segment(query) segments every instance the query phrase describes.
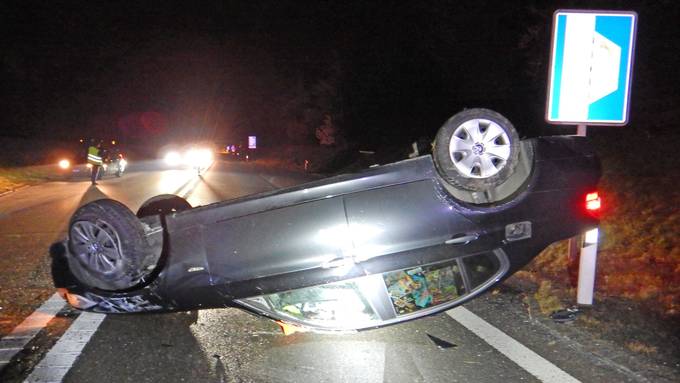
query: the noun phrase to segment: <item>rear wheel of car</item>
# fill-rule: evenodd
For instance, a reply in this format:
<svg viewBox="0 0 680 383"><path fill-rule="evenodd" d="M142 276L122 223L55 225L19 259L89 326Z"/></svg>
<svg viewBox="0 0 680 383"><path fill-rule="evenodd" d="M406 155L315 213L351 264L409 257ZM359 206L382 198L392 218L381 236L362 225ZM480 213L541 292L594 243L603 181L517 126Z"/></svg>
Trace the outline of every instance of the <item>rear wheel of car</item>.
<svg viewBox="0 0 680 383"><path fill-rule="evenodd" d="M126 206L114 200L102 199L87 204L79 208L72 216L69 227L69 266L74 275L84 284L105 290L124 290L139 284L150 271L156 260L153 247L146 238L144 226Z"/></svg>
<svg viewBox="0 0 680 383"><path fill-rule="evenodd" d="M151 198L144 202L137 212L137 217L141 218L156 215L164 215L175 212L191 209L192 207L184 198L171 194L162 194Z"/></svg>
<svg viewBox="0 0 680 383"><path fill-rule="evenodd" d="M518 162L520 146L520 141L517 133L510 121L500 114L489 109L476 108L465 110L453 116L439 129L434 143L433 157L440 174L451 186L468 191L484 191L500 185L512 175Z"/></svg>

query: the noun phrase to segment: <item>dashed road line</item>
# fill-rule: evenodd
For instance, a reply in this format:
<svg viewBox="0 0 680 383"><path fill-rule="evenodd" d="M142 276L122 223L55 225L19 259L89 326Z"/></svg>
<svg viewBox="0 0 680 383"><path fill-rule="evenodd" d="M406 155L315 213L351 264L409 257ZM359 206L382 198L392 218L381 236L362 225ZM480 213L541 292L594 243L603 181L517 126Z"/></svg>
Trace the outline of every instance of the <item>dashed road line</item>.
<svg viewBox="0 0 680 383"><path fill-rule="evenodd" d="M543 382L552 383L579 383L581 382L525 346L470 311L461 306L445 312L451 317L518 365L525 370Z"/></svg>
<svg viewBox="0 0 680 383"><path fill-rule="evenodd" d="M66 302L56 293L55 293L21 323L9 334L0 340L0 371L4 368L18 352L20 352L47 324L64 307Z"/></svg>
<svg viewBox="0 0 680 383"><path fill-rule="evenodd" d="M24 382L27 383L48 382L52 383L61 382L64 377L69 371L88 342L106 316L105 314L100 314L87 312L83 312L79 316L47 354L34 369Z"/></svg>

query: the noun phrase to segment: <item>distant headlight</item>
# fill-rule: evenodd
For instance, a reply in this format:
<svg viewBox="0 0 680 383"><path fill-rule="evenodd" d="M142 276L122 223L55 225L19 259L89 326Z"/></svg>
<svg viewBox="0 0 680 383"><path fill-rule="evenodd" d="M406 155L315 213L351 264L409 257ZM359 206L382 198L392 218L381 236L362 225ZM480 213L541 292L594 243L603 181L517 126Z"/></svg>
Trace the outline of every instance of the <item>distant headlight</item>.
<svg viewBox="0 0 680 383"><path fill-rule="evenodd" d="M165 155L164 160L168 165L173 166L181 165L182 159L181 155L177 152L171 151L173 152L169 152Z"/></svg>
<svg viewBox="0 0 680 383"><path fill-rule="evenodd" d="M185 156L185 160L186 164L195 167L206 167L210 165L213 161L213 155L211 151L207 149L192 149L187 152Z"/></svg>
<svg viewBox="0 0 680 383"><path fill-rule="evenodd" d="M69 169L71 165L69 160L65 159L63 159L59 161L58 166L62 169Z"/></svg>
<svg viewBox="0 0 680 383"><path fill-rule="evenodd" d="M122 167L125 167L127 165L127 161L126 160L121 158L119 161L119 165Z"/></svg>

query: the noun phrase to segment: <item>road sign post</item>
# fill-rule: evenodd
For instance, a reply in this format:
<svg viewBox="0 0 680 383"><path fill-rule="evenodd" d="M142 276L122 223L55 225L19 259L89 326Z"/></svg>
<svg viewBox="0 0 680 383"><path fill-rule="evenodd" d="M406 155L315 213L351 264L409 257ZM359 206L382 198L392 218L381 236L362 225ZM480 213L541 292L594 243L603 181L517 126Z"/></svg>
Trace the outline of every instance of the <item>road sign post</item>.
<svg viewBox="0 0 680 383"><path fill-rule="evenodd" d="M627 124L629 117L629 104L637 20L636 12L612 11L559 10L554 13L551 58L545 118L548 123L577 125L577 136L586 136L588 125L622 126ZM569 263L573 265L580 249L577 300L577 304L592 305L596 270L598 229L593 229L581 236L572 238L569 243Z"/></svg>

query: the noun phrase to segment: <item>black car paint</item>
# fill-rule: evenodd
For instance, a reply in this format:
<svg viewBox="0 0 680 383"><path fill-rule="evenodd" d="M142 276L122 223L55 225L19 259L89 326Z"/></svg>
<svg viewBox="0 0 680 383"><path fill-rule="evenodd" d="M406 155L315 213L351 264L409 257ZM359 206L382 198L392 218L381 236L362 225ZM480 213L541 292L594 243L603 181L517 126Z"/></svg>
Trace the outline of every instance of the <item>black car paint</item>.
<svg viewBox="0 0 680 383"><path fill-rule="evenodd" d="M534 151L534 163L532 172L520 191L509 200L484 206L462 203L451 196L435 168L431 157L427 156L369 169L360 173L334 177L298 186L217 203L167 215L164 219L164 248L161 261L149 280L136 288L120 292L103 291L82 286L69 272L66 257L70 256L64 243L52 247L54 284L65 291L71 305L84 310L111 313L176 311L234 306L256 311L234 300L444 261L470 255L493 251L506 254L510 265L486 289L517 271L551 243L577 234L596 226L598 221L582 208L584 195L596 189L600 173L599 162L586 139L577 137L545 137L531 140ZM517 241L508 241L505 235L506 224L531 221L532 237ZM319 240L319 232L340 226L349 237L344 244ZM377 227L372 238L357 238L351 227L364 228ZM332 266L334 261L346 261L353 266L340 276ZM447 244L453 237L470 236L478 238L467 243ZM455 304L471 299L471 294Z"/></svg>

